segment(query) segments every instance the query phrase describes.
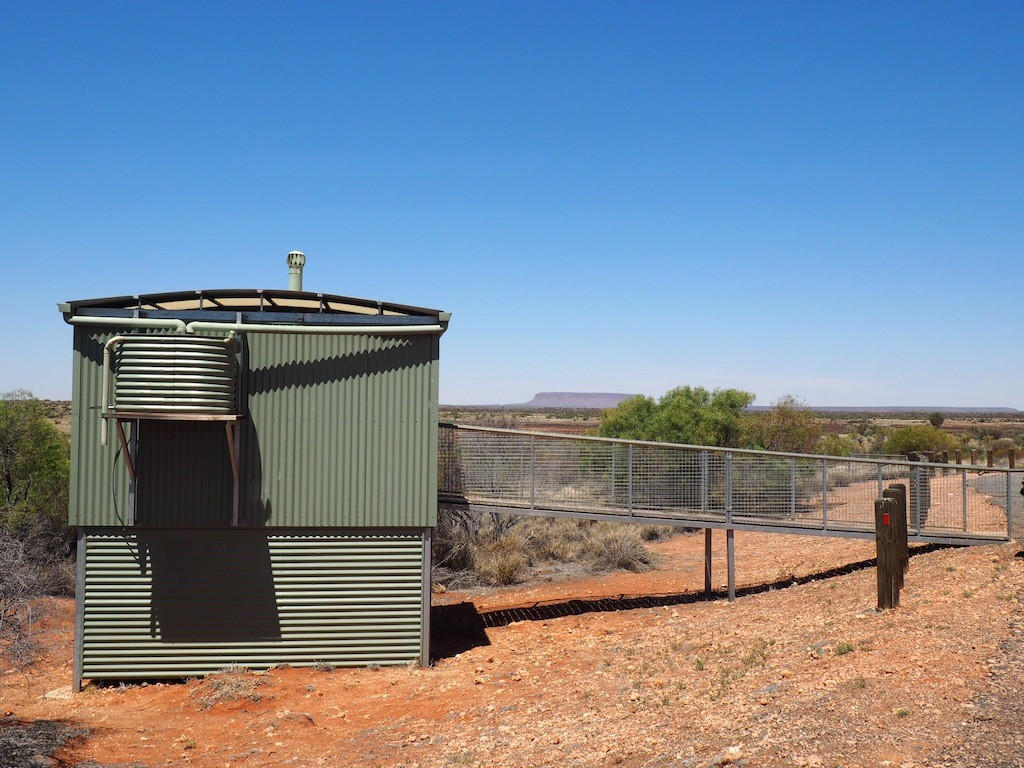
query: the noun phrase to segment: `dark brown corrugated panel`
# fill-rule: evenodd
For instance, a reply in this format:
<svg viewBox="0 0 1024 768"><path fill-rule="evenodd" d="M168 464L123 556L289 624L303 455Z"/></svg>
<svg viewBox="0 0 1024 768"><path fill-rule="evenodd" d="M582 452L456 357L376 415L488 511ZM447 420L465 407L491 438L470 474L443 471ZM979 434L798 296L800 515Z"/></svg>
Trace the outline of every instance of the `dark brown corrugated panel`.
<svg viewBox="0 0 1024 768"><path fill-rule="evenodd" d="M169 421L141 421L139 427L139 437L137 450L136 521L139 525L163 527L190 526L229 526L232 520L233 476L228 445L223 423L214 422Z"/></svg>
<svg viewBox="0 0 1024 768"><path fill-rule="evenodd" d="M126 533L93 529L87 532L83 612L82 661L84 678L109 679L176 677L204 674L235 664L257 669L280 663L350 665L411 663L420 658L423 620L423 531L368 532L328 530L136 530Z"/></svg>

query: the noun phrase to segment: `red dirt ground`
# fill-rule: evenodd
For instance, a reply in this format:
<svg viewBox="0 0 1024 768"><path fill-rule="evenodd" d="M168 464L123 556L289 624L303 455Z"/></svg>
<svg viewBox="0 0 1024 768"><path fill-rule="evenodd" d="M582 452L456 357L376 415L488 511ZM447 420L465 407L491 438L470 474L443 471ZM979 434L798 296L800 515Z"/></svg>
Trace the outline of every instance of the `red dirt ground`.
<svg viewBox="0 0 1024 768"><path fill-rule="evenodd" d="M659 556L658 569L643 574L619 573L505 589L435 595L435 647L443 657L433 667L322 671L288 668L177 683L90 687L70 695L73 605L67 600L53 600L43 630L47 652L33 671L0 673L0 710L19 719L60 718L92 730L90 736L58 756L68 763L223 766L784 766L1024 766L1024 720L1019 703L1024 695L1024 562L1015 545L923 551L913 555L900 609L875 613L873 543L739 532L736 538L739 600L703 602L703 534L682 535L653 546ZM724 579L724 537L716 533L716 588ZM241 699L214 701L234 691Z"/></svg>

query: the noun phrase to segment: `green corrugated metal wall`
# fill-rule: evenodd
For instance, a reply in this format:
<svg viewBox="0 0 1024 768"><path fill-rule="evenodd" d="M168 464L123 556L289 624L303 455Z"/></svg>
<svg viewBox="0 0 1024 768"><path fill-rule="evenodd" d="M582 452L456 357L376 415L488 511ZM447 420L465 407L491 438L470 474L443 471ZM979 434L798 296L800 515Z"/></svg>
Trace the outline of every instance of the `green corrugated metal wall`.
<svg viewBox="0 0 1024 768"><path fill-rule="evenodd" d="M205 674L232 664L262 669L280 662L298 665L325 662L338 665L401 664L420 659L424 617L424 531L196 529L134 529L127 531L84 529L85 554L82 596L81 677L99 679L178 677Z"/></svg>
<svg viewBox="0 0 1024 768"><path fill-rule="evenodd" d="M437 403L437 337L306 336L249 334L244 387L250 416L242 425L243 518L249 523L282 526L432 526L436 523Z"/></svg>
<svg viewBox="0 0 1024 768"><path fill-rule="evenodd" d="M91 331L83 326L75 326L74 333L72 421L72 466L69 504L71 525L124 525L128 523L128 502L129 482L128 473L119 455L119 445L113 429L107 446L99 445L103 421L100 416L102 377L102 346L116 333Z"/></svg>
<svg viewBox="0 0 1024 768"><path fill-rule="evenodd" d="M401 338L249 334L242 345L242 399L248 418L241 422L241 522L251 526L427 527L436 524L436 502L438 337L418 336ZM138 523L153 526L223 525L230 517L230 468L223 428L192 424L143 422L139 438ZM75 332L71 525L116 526L128 523L128 478L113 428L108 446L99 445L103 344L115 333L77 325Z"/></svg>

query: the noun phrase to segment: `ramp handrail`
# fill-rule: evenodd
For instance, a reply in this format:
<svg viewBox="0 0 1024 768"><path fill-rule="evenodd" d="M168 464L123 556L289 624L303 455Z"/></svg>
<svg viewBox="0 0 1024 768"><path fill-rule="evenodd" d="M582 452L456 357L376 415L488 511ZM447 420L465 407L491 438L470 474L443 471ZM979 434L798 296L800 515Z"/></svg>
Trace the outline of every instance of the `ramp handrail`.
<svg viewBox="0 0 1024 768"><path fill-rule="evenodd" d="M1021 501L1015 497L1021 475L1005 468L860 457L847 457L654 442L444 423L439 428L439 496L493 509L642 522L672 522L683 525L776 530L862 536L873 532L874 503L888 482L904 482L909 489L910 534L913 540L971 543L1008 540L1020 524Z"/></svg>

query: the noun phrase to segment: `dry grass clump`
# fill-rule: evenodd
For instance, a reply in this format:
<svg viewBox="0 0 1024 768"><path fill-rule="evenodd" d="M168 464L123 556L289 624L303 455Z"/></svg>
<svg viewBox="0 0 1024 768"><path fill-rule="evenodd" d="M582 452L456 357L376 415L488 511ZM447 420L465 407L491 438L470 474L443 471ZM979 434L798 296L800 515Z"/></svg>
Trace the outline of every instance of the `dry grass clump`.
<svg viewBox="0 0 1024 768"><path fill-rule="evenodd" d="M555 518L532 517L523 520L517 529L526 541L530 554L534 561L562 563L575 563L584 559L590 525L576 520Z"/></svg>
<svg viewBox="0 0 1024 768"><path fill-rule="evenodd" d="M271 682L269 678L256 674L244 667L233 666L209 675L203 679L190 695L198 700L201 709L208 709L218 704L243 699L255 702L262 700L264 694L257 689Z"/></svg>
<svg viewBox="0 0 1024 768"><path fill-rule="evenodd" d="M435 565L433 576L435 583L458 589L482 584L507 585L527 580L532 568L550 573L597 572L612 570L644 571L651 567L653 559L643 542L662 539L676 532L672 526L643 525L527 516L520 519L487 515L471 518L461 511L458 517L446 518L443 512L434 535L433 552Z"/></svg>
<svg viewBox="0 0 1024 768"><path fill-rule="evenodd" d="M628 525L612 523L599 523L593 527L593 531L587 542L588 555L593 568L597 570L627 570L637 572L648 570L652 566L653 558L644 545L641 532L634 527Z"/></svg>
<svg viewBox="0 0 1024 768"><path fill-rule="evenodd" d="M532 518L516 529L524 534L531 563L575 563L592 572L615 570L644 571L651 566L653 559L643 542L667 537L674 532L673 527L564 519Z"/></svg>
<svg viewBox="0 0 1024 768"><path fill-rule="evenodd" d="M489 585L509 585L521 581L530 564L525 541L517 535L509 533L499 538L491 538L479 544L473 551L473 570L480 580Z"/></svg>
<svg viewBox="0 0 1024 768"><path fill-rule="evenodd" d="M645 541L658 541L666 539L674 535L680 530L674 526L646 524L637 526L641 537Z"/></svg>

